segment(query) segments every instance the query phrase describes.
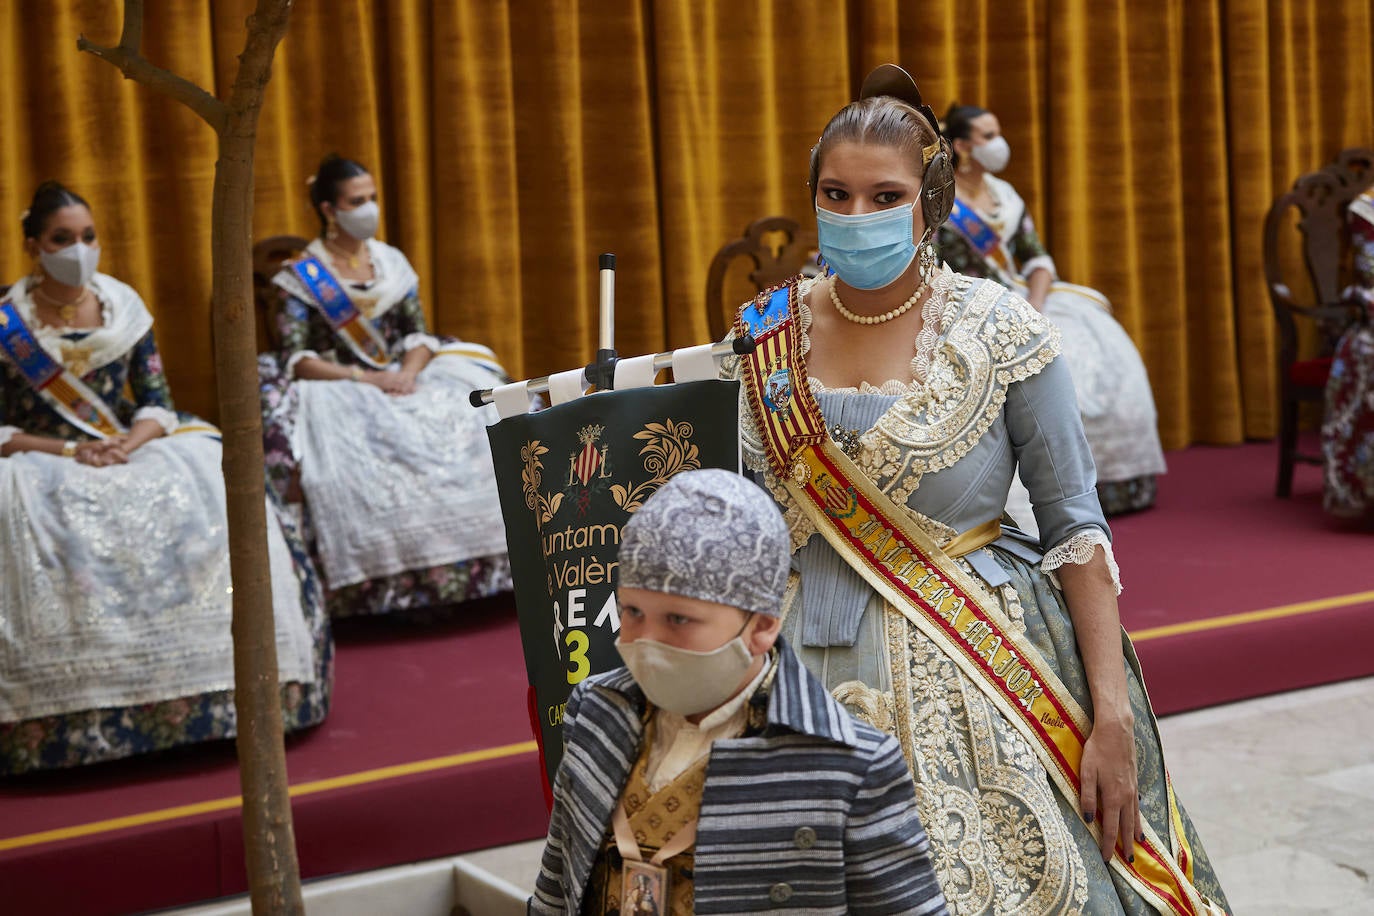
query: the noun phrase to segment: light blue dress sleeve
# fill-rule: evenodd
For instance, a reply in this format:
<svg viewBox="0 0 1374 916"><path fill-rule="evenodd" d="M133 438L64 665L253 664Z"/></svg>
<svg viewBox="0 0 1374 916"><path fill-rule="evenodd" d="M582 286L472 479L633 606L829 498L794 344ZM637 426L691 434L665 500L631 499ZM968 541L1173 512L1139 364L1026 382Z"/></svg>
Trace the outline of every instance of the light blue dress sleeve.
<svg viewBox="0 0 1374 916"><path fill-rule="evenodd" d="M1097 495L1095 466L1082 425L1070 371L1064 358L1054 358L1042 371L1009 387L1003 414L1021 478L1029 493L1040 533L1042 551L1047 551L1083 529L1098 528L1110 539L1110 532Z"/></svg>

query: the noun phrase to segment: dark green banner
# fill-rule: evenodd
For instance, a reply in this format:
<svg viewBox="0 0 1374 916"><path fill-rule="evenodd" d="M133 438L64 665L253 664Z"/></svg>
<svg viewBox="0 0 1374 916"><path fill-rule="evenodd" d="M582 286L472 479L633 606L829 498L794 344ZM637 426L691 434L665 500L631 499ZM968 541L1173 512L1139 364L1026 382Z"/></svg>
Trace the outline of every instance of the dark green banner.
<svg viewBox="0 0 1374 916"><path fill-rule="evenodd" d="M508 542L523 649L541 731L548 777L551 782L563 751L561 724L564 705L572 687L589 675L622 665L614 644L619 632L619 615L614 593L620 533L629 516L666 480L680 471L702 468L739 469L738 422L738 383L712 380L592 394L538 413L514 416L488 428Z"/></svg>

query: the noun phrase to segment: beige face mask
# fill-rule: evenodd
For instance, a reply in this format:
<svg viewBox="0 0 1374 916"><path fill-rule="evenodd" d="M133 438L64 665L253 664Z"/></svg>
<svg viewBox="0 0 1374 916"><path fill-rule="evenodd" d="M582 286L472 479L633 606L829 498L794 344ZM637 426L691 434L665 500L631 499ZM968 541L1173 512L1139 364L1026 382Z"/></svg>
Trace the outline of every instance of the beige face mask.
<svg viewBox="0 0 1374 916"><path fill-rule="evenodd" d="M742 628L740 634L717 649L706 652L685 650L647 639L639 639L629 643L617 640L616 647L630 672L649 700L656 706L682 716L699 714L719 707L735 693L754 660L744 641Z"/></svg>

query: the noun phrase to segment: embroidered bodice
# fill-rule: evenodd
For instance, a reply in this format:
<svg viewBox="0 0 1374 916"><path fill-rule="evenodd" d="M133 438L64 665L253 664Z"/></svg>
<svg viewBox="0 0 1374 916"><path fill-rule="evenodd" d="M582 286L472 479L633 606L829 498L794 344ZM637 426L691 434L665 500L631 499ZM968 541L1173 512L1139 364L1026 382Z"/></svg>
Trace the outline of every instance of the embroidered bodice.
<svg viewBox="0 0 1374 916"><path fill-rule="evenodd" d="M152 317L134 289L110 276L97 273L90 286L101 306L101 325L94 328L57 328L39 322L29 292L30 278L23 278L10 288L9 294L38 343L101 399L124 425L130 425L144 418L158 421L169 434L179 424L152 328ZM68 422L44 400L9 362L0 357L0 445L19 432L77 440L89 439L90 435Z"/></svg>
<svg viewBox="0 0 1374 916"><path fill-rule="evenodd" d="M1065 563L1085 563L1099 544L1109 551L1109 531L1097 499L1093 461L1083 430L1068 370L1059 355L1059 331L1018 296L994 282L973 279L945 270L935 279L925 312L929 316L915 347L912 384L829 391L820 380L810 379L831 437L854 458L859 468L898 504L912 508L915 519L940 543L1001 515L1016 468L1030 492L1041 535L1039 543L1010 528L995 545L1041 565L1047 573ZM806 602L851 605L864 590L861 579L829 547L770 469L746 397L741 406L741 431L745 464L775 496L793 534L794 563L808 580ZM992 586L1005 582L1005 574L983 550L965 558ZM857 626L857 610L852 607L840 632L829 637L844 645L843 632ZM800 299L820 280L801 282ZM797 317L804 333L810 326L804 309ZM811 344L803 337L803 359Z"/></svg>
<svg viewBox="0 0 1374 916"><path fill-rule="evenodd" d="M442 340L429 332L418 290L418 277L403 253L394 247L374 239L367 242L375 273L374 280L364 282L340 279L340 283L352 303L373 326L385 342L391 359L398 360L409 350L422 345L437 352ZM283 269L272 279L281 294L281 303L275 315L279 357L290 375L298 362L306 357L331 359L344 365L362 365L355 354L340 344L328 321L312 301L308 290L289 269ZM328 254L320 240L314 240L306 250L306 254L315 257L328 268Z"/></svg>

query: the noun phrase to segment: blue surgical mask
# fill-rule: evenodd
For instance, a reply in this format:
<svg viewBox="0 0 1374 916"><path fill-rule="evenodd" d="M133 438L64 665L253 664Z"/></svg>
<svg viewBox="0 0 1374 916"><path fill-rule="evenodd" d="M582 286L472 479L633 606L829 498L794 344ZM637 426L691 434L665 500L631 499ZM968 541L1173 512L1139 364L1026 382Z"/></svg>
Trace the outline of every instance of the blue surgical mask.
<svg viewBox="0 0 1374 916"><path fill-rule="evenodd" d="M906 271L916 256L917 248L913 236L913 203L859 215L838 214L816 206L819 249L823 259L846 284L857 289L869 290L882 288L892 283Z"/></svg>

